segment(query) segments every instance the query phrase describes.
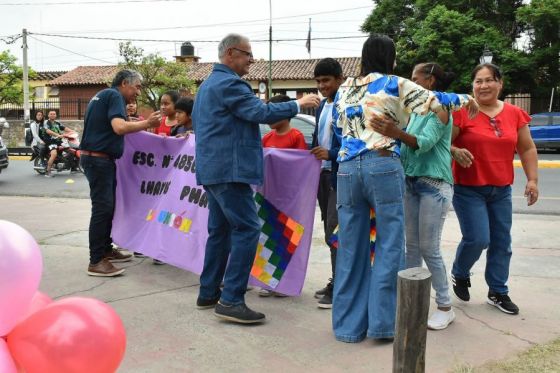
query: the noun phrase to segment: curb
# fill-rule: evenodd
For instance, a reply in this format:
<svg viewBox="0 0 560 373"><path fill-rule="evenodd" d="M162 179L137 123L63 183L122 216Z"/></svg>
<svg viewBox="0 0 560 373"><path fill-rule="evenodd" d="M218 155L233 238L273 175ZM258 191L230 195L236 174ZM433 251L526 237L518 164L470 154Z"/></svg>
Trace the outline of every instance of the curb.
<svg viewBox="0 0 560 373"><path fill-rule="evenodd" d="M539 160L538 163L538 168L560 168L560 161L544 160ZM521 168L522 166L521 161L519 160L514 160L513 162L513 166L517 168Z"/></svg>
<svg viewBox="0 0 560 373"><path fill-rule="evenodd" d="M31 156L15 155L17 156L9 156L9 159L12 160L28 160L26 161L30 160Z"/></svg>

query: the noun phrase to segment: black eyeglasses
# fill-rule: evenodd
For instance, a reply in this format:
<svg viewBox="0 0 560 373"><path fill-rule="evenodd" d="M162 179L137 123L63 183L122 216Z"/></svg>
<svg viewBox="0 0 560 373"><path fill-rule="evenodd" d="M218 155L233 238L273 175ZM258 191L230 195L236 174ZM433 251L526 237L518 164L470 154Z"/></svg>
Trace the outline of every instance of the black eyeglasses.
<svg viewBox="0 0 560 373"><path fill-rule="evenodd" d="M498 121L494 118L490 118L489 124L490 122L490 124L494 130L496 136L498 137L502 137L502 131L498 124Z"/></svg>
<svg viewBox="0 0 560 373"><path fill-rule="evenodd" d="M238 48L232 47L232 49L236 50L242 53L246 56L250 58L251 59L253 59L254 58L252 52L248 52L244 50Z"/></svg>

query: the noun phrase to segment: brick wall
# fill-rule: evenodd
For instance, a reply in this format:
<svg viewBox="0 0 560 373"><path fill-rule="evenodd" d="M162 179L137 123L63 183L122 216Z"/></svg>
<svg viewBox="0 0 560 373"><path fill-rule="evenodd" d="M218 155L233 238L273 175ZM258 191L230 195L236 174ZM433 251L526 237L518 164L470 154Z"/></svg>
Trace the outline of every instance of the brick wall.
<svg viewBox="0 0 560 373"><path fill-rule="evenodd" d="M101 90L108 87L106 85L91 85L87 86L59 86L60 113L64 113L64 117L69 118L83 118L87 105L92 97ZM79 100L79 104L75 101Z"/></svg>
<svg viewBox="0 0 560 373"><path fill-rule="evenodd" d="M2 139L4 143L7 147L25 147L25 128L23 120L9 120L10 128L4 129L1 135ZM60 122L65 125L77 131L81 137L82 132L83 128L83 120L61 120Z"/></svg>

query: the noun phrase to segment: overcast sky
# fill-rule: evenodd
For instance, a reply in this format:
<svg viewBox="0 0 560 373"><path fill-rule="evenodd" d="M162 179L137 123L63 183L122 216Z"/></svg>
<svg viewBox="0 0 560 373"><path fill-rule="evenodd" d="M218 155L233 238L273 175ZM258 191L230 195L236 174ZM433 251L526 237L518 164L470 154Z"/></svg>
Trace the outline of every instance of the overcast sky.
<svg viewBox="0 0 560 373"><path fill-rule="evenodd" d="M268 40L269 18L269 0L34 0L0 0L0 38L5 40L8 35L20 34L23 28L27 28L28 32L40 34L58 34L72 36L169 40L147 42L133 41L134 45L144 48L146 52L157 52L169 59L179 52L180 44L171 41L191 41L195 48L195 54L201 57L201 62L217 62L217 42L202 42L207 41L218 41L229 32L241 33L252 39L252 48L256 59L268 59L268 43L257 40ZM360 26L373 8L373 0L272 0L272 13L273 39L306 39L311 18L312 38L348 37L361 36L357 38L322 40L312 40L311 58L359 56L365 37L360 30ZM37 71L68 70L81 65L102 65L115 64L119 61L118 48L119 41L109 40L77 39L31 34L28 40L29 49L28 53L29 65ZM273 59L286 59L309 58L304 40L298 41L279 41L273 43ZM0 51L8 49L21 61L21 39L10 46L0 39Z"/></svg>

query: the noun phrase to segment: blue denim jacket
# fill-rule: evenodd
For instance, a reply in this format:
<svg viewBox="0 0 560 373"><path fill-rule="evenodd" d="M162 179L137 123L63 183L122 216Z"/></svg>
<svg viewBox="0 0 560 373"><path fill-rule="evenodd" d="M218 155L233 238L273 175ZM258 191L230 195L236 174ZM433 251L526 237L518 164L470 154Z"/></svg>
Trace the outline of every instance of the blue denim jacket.
<svg viewBox="0 0 560 373"><path fill-rule="evenodd" d="M196 96L192 114L193 124L196 136L196 177L198 185L208 185L232 182L238 182L256 185L263 184L263 156L259 123L272 123L295 116L299 110L296 101L272 104L266 104L256 97L250 85L227 66L222 64L215 64L212 73L201 85Z"/></svg>

